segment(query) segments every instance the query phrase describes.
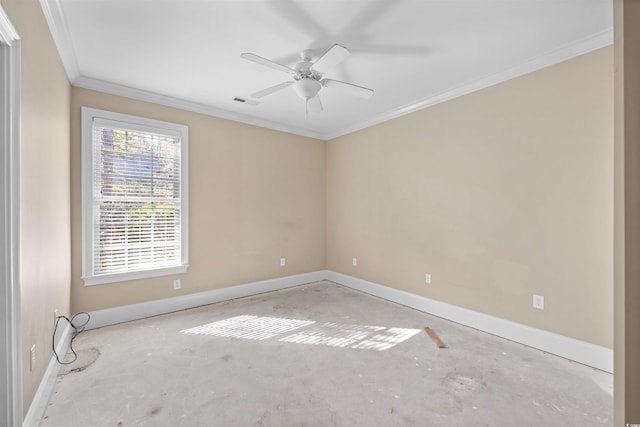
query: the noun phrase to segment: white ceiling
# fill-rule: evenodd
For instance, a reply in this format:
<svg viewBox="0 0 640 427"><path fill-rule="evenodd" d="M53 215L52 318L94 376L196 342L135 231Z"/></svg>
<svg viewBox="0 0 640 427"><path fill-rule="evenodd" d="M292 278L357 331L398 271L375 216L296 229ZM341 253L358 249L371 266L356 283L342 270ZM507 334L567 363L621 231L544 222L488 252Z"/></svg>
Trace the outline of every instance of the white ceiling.
<svg viewBox="0 0 640 427"><path fill-rule="evenodd" d="M567 59L613 43L612 0L169 0L40 0L72 84L304 135L325 139L330 139ZM241 53L250 52L294 67L300 51L311 48L319 55L336 43L347 47L352 53L345 61L324 73L324 77L340 80L375 89L372 100L359 99L327 87L320 92L325 111L305 117L305 103L289 88L260 99L257 107L236 102L233 97L249 98L254 92L290 79L289 75L240 58Z"/></svg>

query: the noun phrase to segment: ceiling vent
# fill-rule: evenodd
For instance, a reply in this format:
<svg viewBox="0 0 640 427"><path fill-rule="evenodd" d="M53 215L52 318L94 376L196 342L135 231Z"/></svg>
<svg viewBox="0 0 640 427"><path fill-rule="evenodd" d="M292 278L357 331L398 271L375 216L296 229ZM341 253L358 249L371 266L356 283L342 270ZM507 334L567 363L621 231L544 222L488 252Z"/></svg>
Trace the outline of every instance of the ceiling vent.
<svg viewBox="0 0 640 427"><path fill-rule="evenodd" d="M239 97L234 97L233 100L237 102L249 105L255 106L259 105L259 102L254 100L247 99Z"/></svg>

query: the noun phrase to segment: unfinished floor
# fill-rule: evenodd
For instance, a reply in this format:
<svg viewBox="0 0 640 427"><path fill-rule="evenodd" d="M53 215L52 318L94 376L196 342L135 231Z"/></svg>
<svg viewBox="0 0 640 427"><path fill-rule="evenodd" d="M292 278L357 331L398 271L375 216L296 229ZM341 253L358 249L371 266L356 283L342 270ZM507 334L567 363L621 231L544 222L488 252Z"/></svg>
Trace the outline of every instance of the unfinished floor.
<svg viewBox="0 0 640 427"><path fill-rule="evenodd" d="M61 371L41 425L46 426L490 426L612 426L612 375L328 282L311 284L81 333L73 343L80 357ZM448 347L440 349L423 329L429 326Z"/></svg>

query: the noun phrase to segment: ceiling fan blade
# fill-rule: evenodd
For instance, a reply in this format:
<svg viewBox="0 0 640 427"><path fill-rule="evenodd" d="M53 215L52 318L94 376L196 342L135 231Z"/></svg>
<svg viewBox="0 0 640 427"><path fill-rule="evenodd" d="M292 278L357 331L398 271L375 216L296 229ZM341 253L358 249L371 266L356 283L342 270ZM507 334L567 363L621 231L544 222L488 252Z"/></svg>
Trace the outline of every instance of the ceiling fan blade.
<svg viewBox="0 0 640 427"><path fill-rule="evenodd" d="M251 95L252 98L261 98L286 88L290 86L290 85L294 83L293 81L287 81L267 88L259 91L252 94Z"/></svg>
<svg viewBox="0 0 640 427"><path fill-rule="evenodd" d="M303 8L300 1L292 0L272 0L265 3L274 10L284 20L299 33L299 35L307 39L319 40L320 39L327 39L329 35L324 27L314 15Z"/></svg>
<svg viewBox="0 0 640 427"><path fill-rule="evenodd" d="M401 56L422 56L434 53L433 49L428 46L392 44L378 44L368 43L370 44L350 45L351 50L360 54L378 55Z"/></svg>
<svg viewBox="0 0 640 427"><path fill-rule="evenodd" d="M343 28L346 30L353 29L358 29L359 33L362 34L367 33L366 28L372 25L381 17L388 13L402 4L401 0L395 1L372 1L368 2L359 10L353 14L353 16L346 24Z"/></svg>
<svg viewBox="0 0 640 427"><path fill-rule="evenodd" d="M294 75L298 73L293 69L284 65L270 60L251 53L243 53L239 56L242 58L259 64L276 70L285 72Z"/></svg>
<svg viewBox="0 0 640 427"><path fill-rule="evenodd" d="M308 106L311 111L316 112L322 112L323 110L323 106L320 99L319 94L315 94L317 95L313 97L308 99Z"/></svg>
<svg viewBox="0 0 640 427"><path fill-rule="evenodd" d="M348 49L338 44L334 44L331 48L324 53L311 67L311 69L322 73L341 62L348 57L350 53Z"/></svg>
<svg viewBox="0 0 640 427"><path fill-rule="evenodd" d="M365 99L369 99L373 97L374 91L371 89L345 82L336 80L328 79L324 79L320 82L326 87L331 88L335 88L345 93Z"/></svg>

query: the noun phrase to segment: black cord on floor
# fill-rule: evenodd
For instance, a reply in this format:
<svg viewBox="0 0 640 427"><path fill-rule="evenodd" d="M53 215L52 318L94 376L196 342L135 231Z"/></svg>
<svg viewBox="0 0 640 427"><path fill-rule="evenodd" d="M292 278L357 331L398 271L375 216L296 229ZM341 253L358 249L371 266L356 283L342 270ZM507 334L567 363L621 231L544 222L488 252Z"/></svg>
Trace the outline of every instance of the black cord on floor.
<svg viewBox="0 0 640 427"><path fill-rule="evenodd" d="M73 342L79 333L83 332L86 326L90 320L90 315L86 312L81 312L72 316L70 320L67 316L57 316L53 334L53 351L59 364L64 365L70 364L76 361L78 356L73 347ZM58 325L61 319L65 319L73 329L73 335L70 342L70 349L74 356L73 360L67 362L61 361L59 356L56 351L56 341L55 343L56 332L58 328ZM86 320L82 322L76 322L76 318L79 316L86 316Z"/></svg>

